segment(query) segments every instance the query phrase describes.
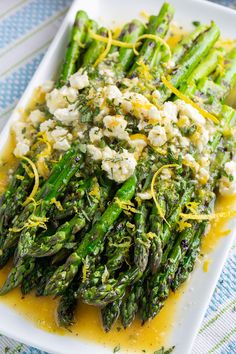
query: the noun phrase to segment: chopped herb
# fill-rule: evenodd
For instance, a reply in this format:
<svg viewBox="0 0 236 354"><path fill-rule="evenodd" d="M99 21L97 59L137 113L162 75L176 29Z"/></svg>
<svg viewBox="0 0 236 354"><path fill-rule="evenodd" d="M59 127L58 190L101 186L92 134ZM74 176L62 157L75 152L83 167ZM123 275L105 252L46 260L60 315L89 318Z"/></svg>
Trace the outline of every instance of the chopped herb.
<svg viewBox="0 0 236 354"><path fill-rule="evenodd" d="M197 27L200 26L201 22L200 24L200 21L194 21L192 22L193 26Z"/></svg>
<svg viewBox="0 0 236 354"><path fill-rule="evenodd" d="M120 351L121 347L120 349L120 345L118 345L113 349L113 353L115 353L119 351Z"/></svg>

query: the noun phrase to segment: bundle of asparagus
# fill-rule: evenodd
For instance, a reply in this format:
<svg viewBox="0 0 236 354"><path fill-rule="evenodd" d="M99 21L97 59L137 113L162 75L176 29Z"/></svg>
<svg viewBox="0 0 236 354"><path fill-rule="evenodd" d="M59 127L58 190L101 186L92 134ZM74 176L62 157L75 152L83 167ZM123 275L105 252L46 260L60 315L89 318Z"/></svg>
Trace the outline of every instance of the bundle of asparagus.
<svg viewBox="0 0 236 354"><path fill-rule="evenodd" d="M62 297L57 311L59 324L66 327L72 325L77 300L101 307L104 330L109 331L119 315L124 328L129 327L138 313L144 323L159 312L171 290L175 290L187 279L193 268L207 224L215 215L213 211L217 193L230 194L236 191L236 164L234 160L233 109L224 103L236 80L236 48L227 53L219 44L220 31L214 23L199 26L191 33L183 37L173 49L168 44L174 12L172 5L164 3L158 15L151 15L147 24L134 20L124 26L117 36L108 29L101 27L82 10L77 13L58 82L44 85L45 104L39 103L29 112L27 120L14 126L17 144L14 152L19 161L19 166L11 176L7 189L1 198L0 217L0 267L4 266L9 258L13 257L13 266L0 292L2 296L19 285L23 294L35 290L37 296L56 295Z"/></svg>

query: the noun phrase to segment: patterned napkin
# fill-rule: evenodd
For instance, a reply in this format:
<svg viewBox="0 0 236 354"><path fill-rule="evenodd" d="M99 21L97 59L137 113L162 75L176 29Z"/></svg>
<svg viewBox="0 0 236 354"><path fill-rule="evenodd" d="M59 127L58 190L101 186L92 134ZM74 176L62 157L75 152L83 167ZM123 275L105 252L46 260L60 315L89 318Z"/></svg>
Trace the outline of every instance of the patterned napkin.
<svg viewBox="0 0 236 354"><path fill-rule="evenodd" d="M57 30L72 0L0 0L0 129L2 128L25 89L30 79L37 68ZM193 348L192 354L231 354L236 353L236 243L230 253L216 288ZM11 354L21 353L22 354L47 354L36 349L16 342L4 336L0 336L0 354L6 353ZM218 0L217 2L228 7L232 7L236 8L236 0Z"/></svg>

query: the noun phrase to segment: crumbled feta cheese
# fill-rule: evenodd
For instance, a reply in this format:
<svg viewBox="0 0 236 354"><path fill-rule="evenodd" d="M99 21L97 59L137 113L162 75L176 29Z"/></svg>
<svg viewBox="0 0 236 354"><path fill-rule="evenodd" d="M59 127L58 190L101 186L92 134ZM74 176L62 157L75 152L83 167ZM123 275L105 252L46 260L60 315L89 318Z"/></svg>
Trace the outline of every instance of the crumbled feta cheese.
<svg viewBox="0 0 236 354"><path fill-rule="evenodd" d="M102 169L107 172L109 178L116 181L117 183L121 183L128 179L134 172L135 168L137 164L136 160L133 154L129 153L126 149L121 153L116 153L115 151L111 154L110 152L108 155L113 155L113 157L105 157L102 162Z"/></svg>
<svg viewBox="0 0 236 354"><path fill-rule="evenodd" d="M46 95L46 103L49 110L52 115L54 113L56 109L65 107L67 106L67 102L65 98L60 92L58 89L54 89L54 90Z"/></svg>
<svg viewBox="0 0 236 354"><path fill-rule="evenodd" d="M164 168L161 172L161 179L164 180L170 180L172 176L172 172L171 169L167 168Z"/></svg>
<svg viewBox="0 0 236 354"><path fill-rule="evenodd" d="M209 171L203 167L201 167L198 172L197 179L198 177L198 181L201 182L199 183L205 185L208 181L210 177Z"/></svg>
<svg viewBox="0 0 236 354"><path fill-rule="evenodd" d="M121 98L122 96L122 94L118 87L114 85L109 85L104 88L104 94L109 100Z"/></svg>
<svg viewBox="0 0 236 354"><path fill-rule="evenodd" d="M115 99L115 104L120 105L125 113L130 113L139 119L146 119L155 121L151 123L158 123L160 120L160 113L157 108L157 107L150 103L148 99L144 96L138 93L134 92L125 92L122 97L116 100Z"/></svg>
<svg viewBox="0 0 236 354"><path fill-rule="evenodd" d="M47 132L55 127L55 122L51 119L49 119L40 124L40 132Z"/></svg>
<svg viewBox="0 0 236 354"><path fill-rule="evenodd" d="M103 135L102 131L101 129L97 127L94 127L90 129L89 134L90 141L93 143L95 142L99 142L102 139Z"/></svg>
<svg viewBox="0 0 236 354"><path fill-rule="evenodd" d="M148 139L152 145L156 147L161 146L165 144L167 140L166 133L164 128L160 126L156 126L150 130L148 135Z"/></svg>
<svg viewBox="0 0 236 354"><path fill-rule="evenodd" d="M115 71L102 65L100 65L99 68L99 75L103 77L104 82L108 84L113 84L113 83L115 79Z"/></svg>
<svg viewBox="0 0 236 354"><path fill-rule="evenodd" d="M211 155L207 154L202 156L201 157L199 161L199 164L203 167L209 166L210 162L210 156Z"/></svg>
<svg viewBox="0 0 236 354"><path fill-rule="evenodd" d="M188 154L184 155L183 160L183 164L185 164L185 165L190 167L191 168L196 172L194 173L197 173L200 167L198 163L197 163L195 159L191 154L187 153Z"/></svg>
<svg viewBox="0 0 236 354"><path fill-rule="evenodd" d="M208 143L209 139L209 134L208 130L203 127L200 127L200 131L196 131L191 137L191 141L192 141L199 151L199 152L203 152L203 151L206 147Z"/></svg>
<svg viewBox="0 0 236 354"><path fill-rule="evenodd" d="M50 92L50 90L51 92L54 86L54 81L50 80L46 80L42 85L42 87L41 85L43 91L46 93Z"/></svg>
<svg viewBox="0 0 236 354"><path fill-rule="evenodd" d="M74 106L72 105L71 105L67 108L61 108L57 109L54 113L55 118L63 123L63 124L68 125L77 120L79 120L80 116L80 114L78 110L74 110Z"/></svg>
<svg viewBox="0 0 236 354"><path fill-rule="evenodd" d="M14 154L16 157L20 157L25 155L29 152L30 148L30 143L27 139L23 139L22 141L17 142L16 147L14 150Z"/></svg>
<svg viewBox="0 0 236 354"><path fill-rule="evenodd" d="M143 200L149 200L153 198L151 191L152 190L148 190L144 192L137 193L137 197L138 197Z"/></svg>
<svg viewBox="0 0 236 354"><path fill-rule="evenodd" d="M51 136L55 141L60 140L60 138L65 136L66 134L67 136L68 131L67 129L60 127L56 127L56 129L55 129L51 132Z"/></svg>
<svg viewBox="0 0 236 354"><path fill-rule="evenodd" d="M199 113L197 109L196 109L190 104L186 103L183 101L178 99L175 103L181 113L185 115L195 122L196 124L200 125L204 125L205 123L206 122L204 117Z"/></svg>
<svg viewBox="0 0 236 354"><path fill-rule="evenodd" d="M75 89L82 90L84 88L89 86L89 80L88 76L87 71L83 71L83 73L80 69L79 71L72 75L69 80L71 87Z"/></svg>
<svg viewBox="0 0 236 354"><path fill-rule="evenodd" d="M113 116L109 115L104 117L103 122L106 129L104 131L104 135L108 137L113 137L124 140L128 140L129 139L129 135L128 132L125 131L126 125L127 127L127 122L124 118L124 117L120 115L117 115Z"/></svg>
<svg viewBox="0 0 236 354"><path fill-rule="evenodd" d="M59 90L60 94L61 94L67 99L67 103L69 100L69 103L74 103L76 100L78 96L78 94L77 90L71 87L66 86L62 86Z"/></svg>
<svg viewBox="0 0 236 354"><path fill-rule="evenodd" d="M224 166L225 171L229 177L224 176L220 179L219 190L220 194L227 196L228 195L236 194L236 162L234 161L230 161L226 163L225 164L225 168Z"/></svg>
<svg viewBox="0 0 236 354"><path fill-rule="evenodd" d="M38 126L41 122L45 120L45 116L44 113L37 109L38 110L35 110L31 111L30 116L29 114L29 119L32 123L34 127L38 127Z"/></svg>
<svg viewBox="0 0 236 354"><path fill-rule="evenodd" d="M165 117L173 122L177 122L178 109L175 103L170 101L168 101L164 103L163 108L163 113Z"/></svg>
<svg viewBox="0 0 236 354"><path fill-rule="evenodd" d="M135 149L134 155L137 160L141 154L143 150L147 145L146 141L142 139L135 139L133 140L129 140L129 143L131 147Z"/></svg>
<svg viewBox="0 0 236 354"><path fill-rule="evenodd" d="M64 139L61 139L55 142L53 146L53 147L55 150L66 151L70 148L71 145L70 144L66 138L62 138Z"/></svg>
<svg viewBox="0 0 236 354"><path fill-rule="evenodd" d="M180 143L181 147L186 148L184 147L189 147L190 143L189 139L185 137L181 136L180 139Z"/></svg>
<svg viewBox="0 0 236 354"><path fill-rule="evenodd" d="M87 146L87 151L91 156L92 159L96 161L101 160L102 160L103 155L101 149L98 148L93 145L89 144Z"/></svg>
<svg viewBox="0 0 236 354"><path fill-rule="evenodd" d="M27 124L25 122L19 121L17 122L15 122L12 129L13 129L14 133L15 133L16 141L22 141L23 138L24 140L26 130L27 128Z"/></svg>
<svg viewBox="0 0 236 354"><path fill-rule="evenodd" d="M158 90L154 90L152 93L152 97L155 99L157 99L157 100L161 98L161 95L159 91Z"/></svg>

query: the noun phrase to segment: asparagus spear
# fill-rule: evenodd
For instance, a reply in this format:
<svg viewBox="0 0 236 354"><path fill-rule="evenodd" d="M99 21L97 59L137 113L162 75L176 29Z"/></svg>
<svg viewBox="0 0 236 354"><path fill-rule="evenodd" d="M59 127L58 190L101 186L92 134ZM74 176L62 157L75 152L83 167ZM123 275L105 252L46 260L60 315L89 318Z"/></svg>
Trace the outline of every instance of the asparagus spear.
<svg viewBox="0 0 236 354"><path fill-rule="evenodd" d="M122 302L121 308L120 313L121 311L121 321L124 328L127 328L134 320L139 308L140 302L141 297L143 296L144 286L144 281L147 272L145 272L141 278L134 284L132 286L126 297Z"/></svg>
<svg viewBox="0 0 236 354"><path fill-rule="evenodd" d="M200 226L195 235L192 243L190 248L186 254L183 258L179 266L177 271L174 276L173 280L171 280L171 290L176 291L179 287L188 277L191 272L192 272L194 265L196 259L198 254L202 235L203 235L205 228L207 223L205 222L200 225Z"/></svg>
<svg viewBox="0 0 236 354"><path fill-rule="evenodd" d="M178 88L189 76L194 69L200 62L203 57L208 54L209 50L213 47L219 36L219 29L213 22L206 31L201 34L197 39L195 45L187 51L180 61L177 69L172 72L170 81L173 86ZM167 88L163 88L161 94L162 92L161 102L164 102L171 96L172 92Z"/></svg>
<svg viewBox="0 0 236 354"><path fill-rule="evenodd" d="M35 260L29 257L25 257L27 258L19 258L16 263L11 270L4 284L0 290L0 296L4 295L14 288L21 284L23 280L27 275L31 273L34 268L35 264Z"/></svg>
<svg viewBox="0 0 236 354"><path fill-rule="evenodd" d="M138 209L138 211L135 216L135 222L136 228L135 237L134 258L134 262L137 267L143 272L145 269L147 265L148 261L149 251L151 243L150 239L146 231L146 227L147 221L148 211L147 207L145 203L142 203Z"/></svg>
<svg viewBox="0 0 236 354"><path fill-rule="evenodd" d="M135 282L141 277L142 273L137 267L134 267L124 272L116 279L110 279L106 282L97 287L98 286L92 286L94 287L84 289L84 291L80 293L82 299L85 303L92 304L98 306L102 306L121 298L124 296L127 286L131 285Z"/></svg>
<svg viewBox="0 0 236 354"><path fill-rule="evenodd" d="M102 320L103 327L105 331L106 332L110 331L110 330L112 326L118 318L120 314L120 309L122 301L122 298L119 298L115 300L115 301L108 304L101 310Z"/></svg>
<svg viewBox="0 0 236 354"><path fill-rule="evenodd" d="M65 61L62 68L57 84L59 87L64 85L67 81L69 77L76 71L76 62L78 59L81 52L81 48L82 48L86 39L86 30L88 22L88 15L83 11L81 10L77 12L74 24L71 31L70 40L66 53L65 57Z"/></svg>
<svg viewBox="0 0 236 354"><path fill-rule="evenodd" d="M89 196L89 205L79 211L73 218L68 221L64 223L59 227L54 235L44 236L31 246L29 250L28 254L33 257L40 257L49 256L53 255L61 250L64 245L70 240L70 243L75 235L85 227L88 218L92 218L96 210L98 209L100 200L99 201L99 196ZM109 195L111 184L107 184L107 186L104 186L102 191L103 197L103 201L105 201ZM94 180L95 184L97 184L97 179Z"/></svg>
<svg viewBox="0 0 236 354"><path fill-rule="evenodd" d="M85 53L82 59L82 67L88 67L94 64L96 60L99 56L105 49L106 45L104 42L93 39L88 49ZM101 27L98 31L98 34L104 37L107 37L108 32L106 28L105 27Z"/></svg>
<svg viewBox="0 0 236 354"><path fill-rule="evenodd" d="M137 20L133 20L133 21L124 26L123 31L122 29L121 37L122 41L129 43L135 43L140 36L144 33L145 28L143 24L139 21ZM129 69L134 57L134 53L133 49L121 48L119 50L118 66L118 70L125 72Z"/></svg>
<svg viewBox="0 0 236 354"><path fill-rule="evenodd" d="M75 289L73 285L74 284L72 284L63 295L60 299L60 301L57 310L57 319L59 326L67 328L71 326L75 321L74 317L75 315L75 311L77 303L77 300L74 293Z"/></svg>
<svg viewBox="0 0 236 354"><path fill-rule="evenodd" d="M169 28L169 25L173 17L174 13L174 8L169 3L164 3L158 15L156 16L150 16L147 31L148 34L153 34L158 36L164 38ZM129 75L133 77L134 76L138 75L138 62L142 62L151 66L151 67L155 67L158 62L158 58L161 46L159 42L156 43L152 40L146 39L141 49L139 54L138 59L133 65L130 71Z"/></svg>
<svg viewBox="0 0 236 354"><path fill-rule="evenodd" d="M217 79L217 83L222 89L223 87L222 94L222 95L221 99L224 100L227 96L230 91L234 86L236 83L236 48L233 48L226 57L226 63L224 73Z"/></svg>
<svg viewBox="0 0 236 354"><path fill-rule="evenodd" d="M77 151L78 150L73 147L65 153L60 161L53 168L49 178L42 186L39 190L35 198L36 202L38 202L45 197L51 193L55 189L54 184L57 179L64 171L65 175L65 170L70 168L71 162L75 160L75 166L76 164L76 158L77 160L78 166L81 158ZM20 229L25 226L25 222L30 215L31 215L35 208L33 201L27 205L19 215L16 215L13 221L13 225L12 229L17 228L15 229ZM4 241L3 248L4 250L9 248L15 244L19 237L19 232L9 231ZM72 171L76 172L74 167Z"/></svg>
<svg viewBox="0 0 236 354"><path fill-rule="evenodd" d="M92 228L84 237L78 248L67 260L65 264L59 267L48 283L45 290L45 294L58 294L65 290L71 282L78 271L79 267L82 263L82 259L86 257L88 254L96 252L96 248L100 248L99 247L104 241L105 235L109 230L122 212L122 209L115 198L111 204L110 204L102 215L99 221L94 224ZM117 192L115 197L124 202L131 200L134 195L137 181L135 176L131 176L123 185Z"/></svg>
<svg viewBox="0 0 236 354"><path fill-rule="evenodd" d="M199 25L194 31L187 35L183 37L183 39L177 44L173 50L172 56L171 60L172 60L175 66L177 65L187 51L194 46L196 41L197 41L199 36L204 33L207 29L207 26L205 25Z"/></svg>

